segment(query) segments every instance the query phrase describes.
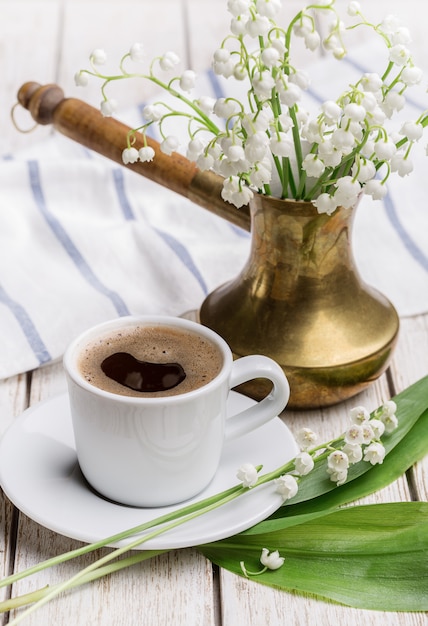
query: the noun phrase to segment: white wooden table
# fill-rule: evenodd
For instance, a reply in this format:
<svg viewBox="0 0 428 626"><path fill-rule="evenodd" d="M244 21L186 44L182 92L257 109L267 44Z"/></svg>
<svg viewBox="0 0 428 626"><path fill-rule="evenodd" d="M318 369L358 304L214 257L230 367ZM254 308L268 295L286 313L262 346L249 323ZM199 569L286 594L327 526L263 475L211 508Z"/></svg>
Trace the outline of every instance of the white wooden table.
<svg viewBox="0 0 428 626"><path fill-rule="evenodd" d="M19 134L11 124L9 112L15 101L17 89L28 80L59 83L68 96L83 97L72 81L75 71L86 64L89 53L96 47L105 47L114 59L133 42L142 39L153 56L167 48L175 51L197 71L209 66L211 54L227 31L229 18L225 8L226 0L126 0L119 2L104 0L0 0L0 152L15 151L39 140L51 131L47 126L27 135ZM117 626L122 625L249 626L325 624L409 626L427 624L427 615L418 613L395 614L349 609L309 597L277 591L217 569L193 548L171 552L62 597L30 617L26 623L42 626L83 625ZM1 493L0 500L0 575L25 568L55 554L77 547L79 543L45 529L22 514ZM384 376L357 399L371 409L428 373L428 314L402 319L400 339L390 368ZM0 433L29 406L66 389L61 365L56 364L0 382ZM391 486L368 498L367 502L402 501L428 498L428 457ZM348 409L357 403L352 400L337 407L305 413L286 412L284 418L292 429L308 424L326 440L342 430ZM402 16L411 28L417 49L422 57L428 11L426 0L376 0L374 11L380 16L393 12ZM72 575L87 563L83 557L77 564L67 563L48 575L49 582L54 583ZM99 99L98 89L84 91L84 99L97 106ZM287 0L290 14L302 5L298 0ZM16 585L15 593L29 591L27 582ZM142 99L130 86L129 101ZM40 587L48 581L42 573L38 580ZM6 614L0 617L0 625L9 622Z"/></svg>

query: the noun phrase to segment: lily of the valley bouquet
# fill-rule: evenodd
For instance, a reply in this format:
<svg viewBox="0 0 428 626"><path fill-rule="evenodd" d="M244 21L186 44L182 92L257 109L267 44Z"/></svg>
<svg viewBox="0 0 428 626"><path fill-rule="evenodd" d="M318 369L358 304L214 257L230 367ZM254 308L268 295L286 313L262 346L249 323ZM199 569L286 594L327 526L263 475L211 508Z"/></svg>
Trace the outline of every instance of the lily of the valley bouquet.
<svg viewBox="0 0 428 626"><path fill-rule="evenodd" d="M222 198L238 207L248 203L254 193L312 201L320 213L332 214L338 206L352 207L362 192L380 200L386 193L386 182L391 173L406 177L412 170L412 148L421 138L428 119L426 111L417 118L403 121L399 115L405 104L408 89L422 81L422 71L414 64L409 50L410 34L395 17L389 16L379 24L372 23L363 15L359 2L350 1L346 10L349 23L346 27L332 0L316 2L303 9L287 24L280 24L281 0L228 0L227 7L231 15L230 32L214 53L212 67L216 75L242 84L243 99L232 95L218 98L193 96L197 82L195 72L187 70L169 80L162 77L181 63L176 54L170 51L152 61L147 72L138 73L138 64L147 62L143 45L135 42L120 61L120 73L113 75L103 74L101 67L107 59L103 50L95 50L90 57L92 69L79 71L75 77L78 85L85 85L92 75L102 80L101 112L108 117L114 113L118 103L108 92L114 81L139 78L153 82L168 94L169 102L155 102L146 106L143 111L145 122L130 133L123 154L124 164L152 160L155 152L147 143L138 150L132 145L137 132L145 138L150 125L156 124L162 137L161 150L168 154L178 150L186 150L187 157L196 163L200 170L213 170L224 178ZM384 71L364 73L340 95L332 93L331 98L321 103L317 112L308 112L302 102L302 97L311 84L310 74L295 65L293 54L297 39L301 39L309 51L315 52L322 48L339 61L346 56L347 29L368 28L384 45ZM179 116L186 123L188 134L188 146L181 146L174 130Z"/></svg>

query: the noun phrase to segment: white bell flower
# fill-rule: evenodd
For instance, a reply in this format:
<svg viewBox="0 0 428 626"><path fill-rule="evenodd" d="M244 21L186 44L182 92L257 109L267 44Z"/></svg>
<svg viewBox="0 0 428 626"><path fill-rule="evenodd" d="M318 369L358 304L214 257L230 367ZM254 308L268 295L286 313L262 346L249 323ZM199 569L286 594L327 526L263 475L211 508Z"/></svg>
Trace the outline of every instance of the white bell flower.
<svg viewBox="0 0 428 626"><path fill-rule="evenodd" d="M360 462L363 457L363 452L361 444L356 444L346 443L342 450L347 456L350 464L354 464Z"/></svg>
<svg viewBox="0 0 428 626"><path fill-rule="evenodd" d="M281 103L285 105L290 108L292 107L300 101L302 96L302 91L300 87L289 80L286 82L284 78L281 80L276 82L276 86L279 96Z"/></svg>
<svg viewBox="0 0 428 626"><path fill-rule="evenodd" d="M372 179L363 185L363 190L366 195L370 195L374 200L380 200L386 196L387 192L387 188L383 182L375 179Z"/></svg>
<svg viewBox="0 0 428 626"><path fill-rule="evenodd" d="M177 54L171 51L168 51L163 55L159 61L160 68L164 71L168 71L172 69L179 64L180 60Z"/></svg>
<svg viewBox="0 0 428 626"><path fill-rule="evenodd" d="M213 111L216 100L214 98L207 96L203 96L197 100L197 104L201 110L201 111L207 115L210 115Z"/></svg>
<svg viewBox="0 0 428 626"><path fill-rule="evenodd" d="M411 36L408 28L404 27L405 26L401 26L392 34L391 39L393 45L397 44L401 44L405 45L411 43Z"/></svg>
<svg viewBox="0 0 428 626"><path fill-rule="evenodd" d="M389 91L386 95L383 101L380 105L382 109L390 119L394 113L402 110L405 105L406 101L405 96L401 94L396 91Z"/></svg>
<svg viewBox="0 0 428 626"><path fill-rule="evenodd" d="M237 176L230 176L224 180L221 195L224 200L234 205L238 208L247 204L253 196L253 193L247 186L243 185Z"/></svg>
<svg viewBox="0 0 428 626"><path fill-rule="evenodd" d="M261 55L261 59L264 64L265 65L270 68L275 66L278 62L280 58L280 54L278 50L273 46L269 46L262 51Z"/></svg>
<svg viewBox="0 0 428 626"><path fill-rule="evenodd" d="M406 121L402 126L400 130L400 134L407 137L411 141L418 141L423 135L423 128L421 124L414 121Z"/></svg>
<svg viewBox="0 0 428 626"><path fill-rule="evenodd" d="M213 168L214 166L214 158L211 154L207 153L206 153L199 155L196 160L196 164L198 168L202 171L207 171Z"/></svg>
<svg viewBox="0 0 428 626"><path fill-rule="evenodd" d="M318 436L311 429L304 427L299 430L295 435L296 441L299 446L302 450L306 450L311 447L314 446L318 439Z"/></svg>
<svg viewBox="0 0 428 626"><path fill-rule="evenodd" d="M203 153L205 147L203 143L198 139L194 139L189 142L187 148L186 155L188 159L192 161L196 161L199 156Z"/></svg>
<svg viewBox="0 0 428 626"><path fill-rule="evenodd" d="M395 143L388 138L383 139L376 140L374 147L374 151L377 157L382 160L388 160L393 157L397 150Z"/></svg>
<svg viewBox="0 0 428 626"><path fill-rule="evenodd" d="M240 15L239 17L231 19L230 28L232 34L237 37L244 36L246 33L246 26L248 21L248 17L244 15Z"/></svg>
<svg viewBox="0 0 428 626"><path fill-rule="evenodd" d="M341 107L335 102L331 100L327 100L321 105L321 109L324 115L327 122L331 124L337 122L340 118L342 111Z"/></svg>
<svg viewBox="0 0 428 626"><path fill-rule="evenodd" d="M236 104L233 100L229 100L225 98L221 97L221 98L217 99L214 105L213 110L216 115L221 118L227 119L231 117L236 111Z"/></svg>
<svg viewBox="0 0 428 626"><path fill-rule="evenodd" d="M91 60L94 65L101 65L105 64L107 60L107 56L105 51L102 49L94 49L91 54L90 56Z"/></svg>
<svg viewBox="0 0 428 626"><path fill-rule="evenodd" d="M139 149L138 154L139 154L139 158L141 162L150 162L154 159L155 155L155 152L153 148L149 146L145 146L145 147Z"/></svg>
<svg viewBox="0 0 428 626"><path fill-rule="evenodd" d="M294 145L292 139L285 134L286 133L279 132L270 139L270 147L272 154L282 157L291 157L294 153Z"/></svg>
<svg viewBox="0 0 428 626"><path fill-rule="evenodd" d="M287 49L285 43L285 42L278 32L275 37L271 37L270 41L270 45L276 49L282 58L285 54Z"/></svg>
<svg viewBox="0 0 428 626"><path fill-rule="evenodd" d="M254 486L257 482L258 478L258 472L255 466L249 463L244 463L239 469L236 475L238 480L242 481L244 487L250 488Z"/></svg>
<svg viewBox="0 0 428 626"><path fill-rule="evenodd" d="M411 67L407 67L403 68L402 73L401 71L400 79L405 85L409 86L417 84L421 82L423 74L422 70L418 67L413 66Z"/></svg>
<svg viewBox="0 0 428 626"><path fill-rule="evenodd" d="M386 416L390 416L395 414L397 410L397 406L395 402L392 400L387 400L382 406L381 410L383 415Z"/></svg>
<svg viewBox="0 0 428 626"><path fill-rule="evenodd" d="M351 170L352 175L362 184L374 178L376 174L376 168L373 162L365 158L361 158L358 162L354 163L354 164Z"/></svg>
<svg viewBox="0 0 428 626"><path fill-rule="evenodd" d="M364 461L369 462L373 465L378 464L382 464L386 453L384 446L381 444L376 442L372 442L365 450L364 455Z"/></svg>
<svg viewBox="0 0 428 626"><path fill-rule="evenodd" d="M269 139L266 133L261 131L257 131L257 132L250 136L246 142L245 147L245 155L249 160L251 162L261 161L263 159L267 156L269 145Z"/></svg>
<svg viewBox="0 0 428 626"><path fill-rule="evenodd" d="M148 121L152 122L156 122L162 118L162 110L160 106L153 104L149 104L145 106L144 107L142 113L143 113L143 117Z"/></svg>
<svg viewBox="0 0 428 626"><path fill-rule="evenodd" d="M366 92L376 93L380 91L383 85L382 79L378 73L370 72L372 73L366 73L362 76L361 81L361 85Z"/></svg>
<svg viewBox="0 0 428 626"><path fill-rule="evenodd" d="M268 159L264 159L264 160L254 164L254 168L250 173L250 182L254 187L260 188L264 185L270 183L272 176L272 170L270 162Z"/></svg>
<svg viewBox="0 0 428 626"><path fill-rule="evenodd" d="M325 166L322 160L315 154L308 154L304 159L302 163L302 169L306 172L308 176L318 178L325 170Z"/></svg>
<svg viewBox="0 0 428 626"><path fill-rule="evenodd" d="M327 458L327 464L328 468L334 471L344 471L348 469L349 465L349 460L347 455L341 450L335 450L331 452Z"/></svg>
<svg viewBox="0 0 428 626"><path fill-rule="evenodd" d="M250 37L255 38L266 35L269 31L271 27L271 23L268 17L261 15L257 15L249 18L246 24L246 32Z"/></svg>
<svg viewBox="0 0 428 626"><path fill-rule="evenodd" d="M248 13L250 8L251 0L228 0L227 4L227 8L230 13L235 17Z"/></svg>
<svg viewBox="0 0 428 626"><path fill-rule="evenodd" d="M330 194L324 192L324 193L320 194L316 199L312 201L313 205L316 207L319 214L324 214L331 215L337 208L339 206L334 197L329 195Z"/></svg>
<svg viewBox="0 0 428 626"><path fill-rule="evenodd" d="M348 15L353 16L357 16L361 11L361 7L359 2L355 0L351 0L353 1L349 2L348 9L347 8Z"/></svg>
<svg viewBox="0 0 428 626"><path fill-rule="evenodd" d="M135 42L131 47L129 52L131 60L134 62L140 63L145 60L145 54L144 45L141 43Z"/></svg>
<svg viewBox="0 0 428 626"><path fill-rule="evenodd" d="M139 157L139 153L137 149L133 147L129 147L129 148L124 149L122 153L122 160L125 165L134 163L138 161Z"/></svg>
<svg viewBox="0 0 428 626"><path fill-rule="evenodd" d="M260 15L262 15L272 19L277 16L281 9L281 0L256 0L256 9Z"/></svg>
<svg viewBox="0 0 428 626"><path fill-rule="evenodd" d="M346 208L350 208L354 206L361 192L361 186L358 181L354 180L351 176L344 176L338 180L335 186L336 190L335 194L334 194L336 201L340 205Z"/></svg>
<svg viewBox="0 0 428 626"><path fill-rule="evenodd" d="M348 473L347 469L343 470L336 470L332 468L327 468L327 472L330 476L330 481L335 482L337 486L339 486L345 483L347 479L348 475Z"/></svg>
<svg viewBox="0 0 428 626"><path fill-rule="evenodd" d="M337 128L339 129L334 130L332 134L331 140L333 144L337 149L342 150L344 154L348 153L353 149L355 142L355 138L353 134L348 130L341 128Z"/></svg>
<svg viewBox="0 0 428 626"><path fill-rule="evenodd" d="M390 433L397 428L398 424L398 420L395 414L392 414L388 415L386 414L381 416L381 420L385 425L385 432L389 434Z"/></svg>
<svg viewBox="0 0 428 626"><path fill-rule="evenodd" d="M259 97L264 98L268 98L271 96L272 90L275 86L275 81L271 73L267 70L263 70L263 71L255 73L252 79L252 86L255 92Z"/></svg>
<svg viewBox="0 0 428 626"><path fill-rule="evenodd" d="M412 173L414 168L412 160L409 157L402 153L396 153L391 159L390 164L391 172L396 172L400 177L404 177Z"/></svg>
<svg viewBox="0 0 428 626"><path fill-rule="evenodd" d="M347 444L360 445L364 442L364 438L363 427L358 424L352 424L345 432L344 436L344 440Z"/></svg>
<svg viewBox="0 0 428 626"><path fill-rule="evenodd" d="M304 36L304 42L307 49L311 51L315 51L320 47L321 43L321 38L318 32L316 31L310 31L312 32L307 32Z"/></svg>
<svg viewBox="0 0 428 626"><path fill-rule="evenodd" d="M74 76L74 81L76 86L83 87L87 86L89 81L89 78L87 73L82 71L78 71Z"/></svg>
<svg viewBox="0 0 428 626"><path fill-rule="evenodd" d="M381 30L387 34L392 34L400 28L401 24L400 19L396 15L390 14L383 19L381 23Z"/></svg>
<svg viewBox="0 0 428 626"><path fill-rule="evenodd" d="M314 467L314 459L309 453L305 452L301 452L296 456L295 461L295 469L298 474L302 476L306 475L310 473Z"/></svg>
<svg viewBox="0 0 428 626"><path fill-rule="evenodd" d="M114 99L109 99L107 100L103 100L100 105L100 109L103 116L106 117L111 117L116 110L117 108L117 101Z"/></svg>
<svg viewBox="0 0 428 626"><path fill-rule="evenodd" d="M292 498L297 494L298 490L298 484L296 478L289 474L281 476L274 481L276 485L276 492L280 494L284 501L288 500Z"/></svg>
<svg viewBox="0 0 428 626"><path fill-rule="evenodd" d="M196 73L194 71L190 70L185 70L187 71L184 71L180 78L179 84L181 89L186 92L188 92L192 90L195 86L196 77Z"/></svg>
<svg viewBox="0 0 428 626"><path fill-rule="evenodd" d="M381 420L377 419L371 419L370 421L370 425L373 431L375 440L376 439L380 439L384 433L385 431L385 425Z"/></svg>
<svg viewBox="0 0 428 626"><path fill-rule="evenodd" d="M170 155L178 149L179 145L179 141L177 137L172 135L170 135L163 140L160 145L160 150L167 155Z"/></svg>
<svg viewBox="0 0 428 626"><path fill-rule="evenodd" d="M389 59L395 64L399 66L404 66L408 62L410 55L409 49L405 45L401 44L396 44L390 48L389 53Z"/></svg>
<svg viewBox="0 0 428 626"><path fill-rule="evenodd" d="M271 570L276 570L280 568L284 564L285 558L280 556L278 550L270 552L267 548L263 548L261 558L260 556L260 561L262 565Z"/></svg>
<svg viewBox="0 0 428 626"><path fill-rule="evenodd" d="M350 411L350 419L352 423L358 424L362 424L370 419L370 414L368 410L363 406L355 406Z"/></svg>
<svg viewBox="0 0 428 626"><path fill-rule="evenodd" d="M366 445L368 445L375 437L373 429L371 425L371 420L366 422L365 422L361 425L362 431L363 440L362 443Z"/></svg>

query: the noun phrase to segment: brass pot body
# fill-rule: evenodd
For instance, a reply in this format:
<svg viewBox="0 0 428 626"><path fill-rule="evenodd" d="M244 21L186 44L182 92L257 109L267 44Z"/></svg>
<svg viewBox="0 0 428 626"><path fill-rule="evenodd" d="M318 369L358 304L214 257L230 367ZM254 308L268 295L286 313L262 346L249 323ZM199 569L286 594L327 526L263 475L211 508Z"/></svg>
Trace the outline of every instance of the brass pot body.
<svg viewBox="0 0 428 626"><path fill-rule="evenodd" d="M252 242L248 260L236 279L218 288L205 299L200 310L200 322L215 330L229 343L235 358L254 353L266 354L278 362L288 377L291 389L289 408L306 409L332 405L357 394L380 376L387 367L398 336L399 318L392 304L379 292L362 281L354 262L351 245L351 234L354 211L340 208L331 216L319 215L311 203L277 199L257 194L250 204ZM268 392L265 381L255 380L239 390L258 400Z"/></svg>

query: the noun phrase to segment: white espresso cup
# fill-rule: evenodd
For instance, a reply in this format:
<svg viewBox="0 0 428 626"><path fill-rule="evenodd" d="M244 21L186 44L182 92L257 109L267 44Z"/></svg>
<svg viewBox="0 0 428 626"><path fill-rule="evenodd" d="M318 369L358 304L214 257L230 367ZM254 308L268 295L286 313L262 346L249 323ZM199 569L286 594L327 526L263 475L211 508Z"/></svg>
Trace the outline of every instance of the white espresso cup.
<svg viewBox="0 0 428 626"><path fill-rule="evenodd" d="M209 485L218 468L223 447L229 439L239 437L261 426L279 414L289 401L289 385L282 369L270 358L259 355L246 356L234 361L228 344L217 334L206 327L185 319L161 316L130 316L103 323L84 332L68 346L63 361L68 385L70 406L77 454L81 470L90 485L101 495L118 503L140 507L156 507L178 503L196 495ZM181 364L183 360L191 363L183 366L187 378L171 389L158 391L139 391L125 386L114 368L107 375L102 371L101 363L109 363L107 353L114 360L124 353L147 365L148 357L141 358L139 348L154 339L161 345L164 336L177 338L179 355L174 355L174 346L161 347L166 361ZM261 401L233 416L226 416L226 403L230 389L254 378L267 378L273 385L271 392ZM205 383L192 389L192 367ZM151 358L156 369L164 358L158 355ZM132 375L130 379L146 380L141 373ZM95 366L99 370L94 373L89 370Z"/></svg>

